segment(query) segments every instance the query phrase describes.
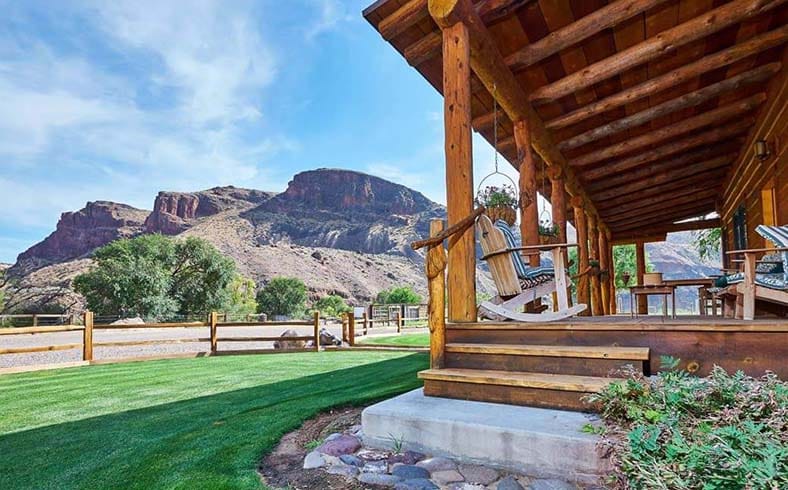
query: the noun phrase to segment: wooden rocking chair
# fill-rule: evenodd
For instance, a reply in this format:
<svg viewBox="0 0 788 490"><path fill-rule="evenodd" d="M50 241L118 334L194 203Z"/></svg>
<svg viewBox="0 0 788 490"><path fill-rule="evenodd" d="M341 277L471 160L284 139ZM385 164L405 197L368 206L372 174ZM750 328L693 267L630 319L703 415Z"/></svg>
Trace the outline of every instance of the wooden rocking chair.
<svg viewBox="0 0 788 490"><path fill-rule="evenodd" d="M744 254L744 271L726 277L728 284L733 284L728 288L736 292L741 300L741 312L737 306L737 316L747 320L754 319L756 299L781 305L788 306L788 226L772 226L758 225L755 231L765 239L775 244L776 248L769 248L729 251L731 255ZM759 261L756 257L765 253L778 253L780 258L777 262L769 261Z"/></svg>
<svg viewBox="0 0 788 490"><path fill-rule="evenodd" d="M487 216L481 214L477 221L477 229L483 254L482 260L486 260L502 302L498 304L486 300L480 304L480 309L501 317L522 322L544 322L555 321L574 316L585 310L588 305L580 304L569 307L567 290L568 282L563 252L570 244L554 244L518 247L511 247L502 231L493 224ZM554 269L553 277L548 280L530 282L530 278L518 276L514 261L523 259L518 255L522 252L529 254L537 254L541 251L551 251ZM556 292L558 311L547 311L540 313L523 313L516 310L535 300L553 292Z"/></svg>

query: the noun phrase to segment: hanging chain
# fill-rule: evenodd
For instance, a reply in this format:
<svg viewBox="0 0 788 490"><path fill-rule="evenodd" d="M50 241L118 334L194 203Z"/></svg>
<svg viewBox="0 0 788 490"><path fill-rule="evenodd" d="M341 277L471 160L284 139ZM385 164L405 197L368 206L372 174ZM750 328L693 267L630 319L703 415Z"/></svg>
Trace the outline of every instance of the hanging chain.
<svg viewBox="0 0 788 490"><path fill-rule="evenodd" d="M497 137L498 129L497 106L497 87L494 82L493 89L494 115L494 160L495 172L498 173L498 162Z"/></svg>

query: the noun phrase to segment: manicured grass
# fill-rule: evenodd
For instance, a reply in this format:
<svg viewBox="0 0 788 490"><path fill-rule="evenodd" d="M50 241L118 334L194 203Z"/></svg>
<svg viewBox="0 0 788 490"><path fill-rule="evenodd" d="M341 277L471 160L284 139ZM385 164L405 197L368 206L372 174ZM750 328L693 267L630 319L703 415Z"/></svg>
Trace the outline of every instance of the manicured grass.
<svg viewBox="0 0 788 490"><path fill-rule="evenodd" d="M0 488L94 489L99 488L262 488L255 470L261 455L274 447L283 434L298 427L306 419L333 406L370 403L420 386L415 373L427 366L427 355L413 353L356 351L198 358L95 366L0 376Z"/></svg>
<svg viewBox="0 0 788 490"><path fill-rule="evenodd" d="M406 334L390 336L365 338L360 343L371 345L386 345L399 346L422 347L429 347L429 333L419 333L417 334Z"/></svg>

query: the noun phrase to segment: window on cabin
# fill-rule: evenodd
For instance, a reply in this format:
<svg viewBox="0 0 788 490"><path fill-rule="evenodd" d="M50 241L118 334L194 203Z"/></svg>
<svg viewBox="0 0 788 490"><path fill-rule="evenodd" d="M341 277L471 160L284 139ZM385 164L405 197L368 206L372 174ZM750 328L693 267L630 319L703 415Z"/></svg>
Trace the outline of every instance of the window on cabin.
<svg viewBox="0 0 788 490"><path fill-rule="evenodd" d="M733 216L733 250L743 250L747 249L747 238L746 215L746 207L742 203L736 210Z"/></svg>

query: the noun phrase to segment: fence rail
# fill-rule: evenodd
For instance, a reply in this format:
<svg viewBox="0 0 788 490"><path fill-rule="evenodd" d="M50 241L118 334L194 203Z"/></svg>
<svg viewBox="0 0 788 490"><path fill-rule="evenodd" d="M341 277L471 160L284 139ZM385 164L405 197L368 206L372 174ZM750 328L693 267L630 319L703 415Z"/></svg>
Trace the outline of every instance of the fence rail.
<svg viewBox="0 0 788 490"><path fill-rule="evenodd" d="M215 312L210 313L206 321L161 322L134 324L120 324L94 323L94 314L87 310L83 316L83 325L68 324L62 325L0 328L0 336L40 335L53 333L78 331L82 332L82 342L23 347L0 347L0 355L82 349L82 361L88 363L94 362L93 355L93 347L116 347L205 342L210 342L210 355L219 355L249 353L263 353L313 351L320 351L320 315L316 311L310 321L252 321L248 316L246 321L234 322L218 322L220 315ZM93 334L95 330L110 331L145 329L167 329L169 328L208 328L209 337L174 339L131 340L107 341L94 341ZM231 327L289 327L291 326L309 326L314 327L310 335L272 336L219 337L218 332L220 328ZM218 342L283 342L278 349L270 349L218 350ZM310 347L291 347L285 342L309 342L314 342ZM5 315L20 318L32 318L34 315ZM35 315L39 317L62 317L62 315ZM146 358L127 358L122 360L138 360ZM63 362L62 366L74 363Z"/></svg>

